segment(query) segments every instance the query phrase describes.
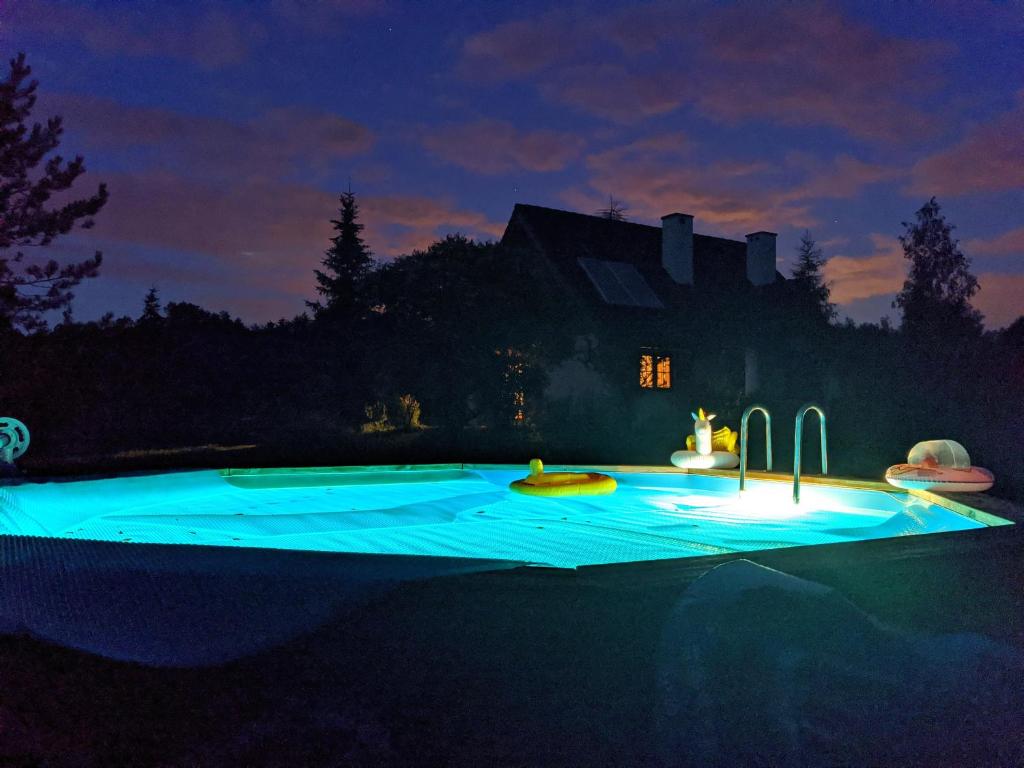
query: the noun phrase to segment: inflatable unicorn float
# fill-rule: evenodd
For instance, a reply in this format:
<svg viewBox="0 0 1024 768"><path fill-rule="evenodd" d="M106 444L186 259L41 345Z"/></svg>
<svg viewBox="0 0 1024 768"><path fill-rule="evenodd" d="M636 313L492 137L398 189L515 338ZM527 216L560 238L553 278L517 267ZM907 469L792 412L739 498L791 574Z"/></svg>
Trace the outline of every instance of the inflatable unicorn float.
<svg viewBox="0 0 1024 768"><path fill-rule="evenodd" d="M713 413L707 413L699 407L697 413L690 413L694 420L694 434L687 437L685 450L675 451L671 456L671 463L678 467L692 469L711 469L715 468L730 469L738 466L739 458L737 451L738 433L725 426L714 432L710 423L717 415Z"/></svg>

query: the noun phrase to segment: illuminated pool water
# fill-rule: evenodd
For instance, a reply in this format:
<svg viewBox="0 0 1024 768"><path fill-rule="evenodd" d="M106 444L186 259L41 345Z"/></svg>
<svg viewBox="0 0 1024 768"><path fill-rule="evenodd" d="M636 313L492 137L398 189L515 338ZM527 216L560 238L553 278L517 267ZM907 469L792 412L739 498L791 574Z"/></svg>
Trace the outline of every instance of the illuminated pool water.
<svg viewBox="0 0 1024 768"><path fill-rule="evenodd" d="M507 483L524 475L523 468L455 468L379 471L267 470L225 474L214 470L59 483L27 484L0 490L0 534L152 544L183 544L357 553L497 559L564 568L588 565L679 558L983 528L985 524L906 493L804 485L800 506L792 505L788 483L753 480L741 499L735 478L656 472L613 472L620 488L611 496L553 499L527 497L508 492Z"/></svg>

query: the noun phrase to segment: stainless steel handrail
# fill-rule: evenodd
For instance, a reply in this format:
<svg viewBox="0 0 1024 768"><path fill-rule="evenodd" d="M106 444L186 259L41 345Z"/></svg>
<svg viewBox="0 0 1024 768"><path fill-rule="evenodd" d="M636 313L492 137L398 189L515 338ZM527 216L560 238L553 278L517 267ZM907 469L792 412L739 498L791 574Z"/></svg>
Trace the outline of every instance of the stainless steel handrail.
<svg viewBox="0 0 1024 768"><path fill-rule="evenodd" d="M740 450L739 489L741 493L744 489L747 464L747 446L749 434L749 419L753 412L758 411L763 413L765 420L766 450L766 471L771 471L773 463L772 458L772 442L771 419L768 409L758 404L748 406L742 415L740 427Z"/></svg>
<svg viewBox="0 0 1024 768"><path fill-rule="evenodd" d="M794 503L799 503L800 495L801 453L803 424L805 416L812 410L818 413L819 419L821 458L821 471L823 475L827 475L827 440L826 419L825 414L821 407L813 403L807 403L798 410L795 420L794 445L794 461L793 499Z"/></svg>

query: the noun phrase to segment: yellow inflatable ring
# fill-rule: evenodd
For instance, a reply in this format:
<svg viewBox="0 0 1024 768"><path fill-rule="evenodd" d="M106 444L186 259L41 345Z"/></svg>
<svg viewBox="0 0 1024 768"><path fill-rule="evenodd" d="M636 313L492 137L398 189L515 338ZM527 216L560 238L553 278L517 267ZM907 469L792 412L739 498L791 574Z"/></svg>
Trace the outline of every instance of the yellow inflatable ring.
<svg viewBox="0 0 1024 768"><path fill-rule="evenodd" d="M583 473L561 472L546 473L543 469L543 463L538 458L530 461L531 474L525 478L511 482L509 488L514 492L527 495L545 497L555 497L605 495L614 492L618 486L616 480L610 476L594 472Z"/></svg>

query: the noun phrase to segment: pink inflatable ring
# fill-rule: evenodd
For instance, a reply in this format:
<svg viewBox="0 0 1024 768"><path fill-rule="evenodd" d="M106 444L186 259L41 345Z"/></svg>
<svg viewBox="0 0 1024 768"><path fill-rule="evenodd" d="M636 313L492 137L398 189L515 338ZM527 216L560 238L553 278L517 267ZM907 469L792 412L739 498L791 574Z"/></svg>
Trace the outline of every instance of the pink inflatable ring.
<svg viewBox="0 0 1024 768"><path fill-rule="evenodd" d="M916 444L908 454L908 462L889 467L885 474L886 481L897 487L910 490L923 490L947 492L983 492L991 488L994 483L994 476L989 470L971 465L969 456L963 446L951 440L931 440Z"/></svg>

